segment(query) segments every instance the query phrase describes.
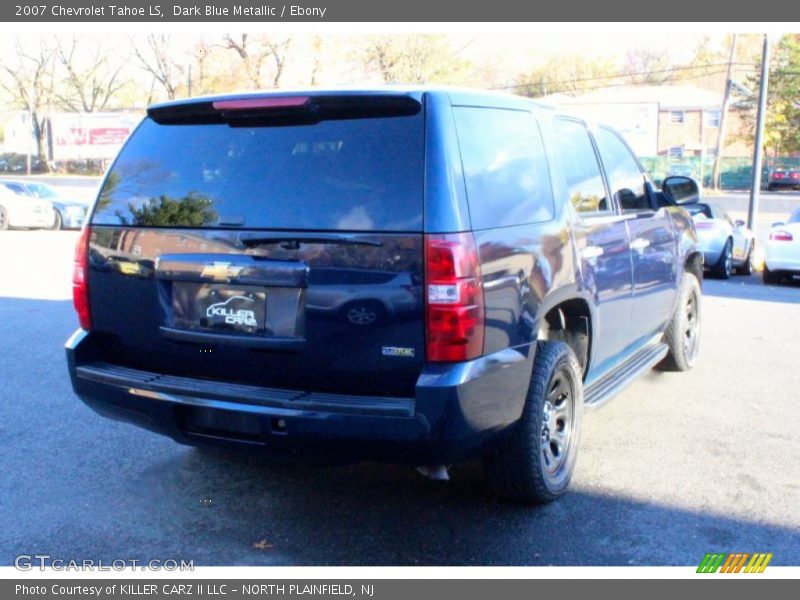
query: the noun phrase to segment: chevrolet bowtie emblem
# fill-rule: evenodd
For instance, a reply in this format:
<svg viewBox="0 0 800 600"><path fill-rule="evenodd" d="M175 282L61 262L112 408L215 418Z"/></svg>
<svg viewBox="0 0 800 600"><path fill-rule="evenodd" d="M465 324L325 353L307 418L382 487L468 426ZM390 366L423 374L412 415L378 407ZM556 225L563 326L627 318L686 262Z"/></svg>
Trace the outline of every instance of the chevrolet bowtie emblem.
<svg viewBox="0 0 800 600"><path fill-rule="evenodd" d="M239 275L244 267L240 266L232 266L231 263L225 262L214 262L214 265L205 265L201 273L201 277L207 277L212 279L216 282L226 281Z"/></svg>

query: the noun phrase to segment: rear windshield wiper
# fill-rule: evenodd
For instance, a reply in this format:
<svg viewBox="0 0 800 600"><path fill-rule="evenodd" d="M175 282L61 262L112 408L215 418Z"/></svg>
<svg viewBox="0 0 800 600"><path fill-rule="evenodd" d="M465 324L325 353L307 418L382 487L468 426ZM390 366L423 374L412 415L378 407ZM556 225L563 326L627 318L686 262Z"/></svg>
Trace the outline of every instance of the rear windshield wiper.
<svg viewBox="0 0 800 600"><path fill-rule="evenodd" d="M375 240L348 234L323 234L293 235L289 236L282 234L273 235L265 234L255 234L248 236L239 236L240 243L246 247L251 247L269 244L279 244L286 249L298 249L301 244L327 244L350 245L358 245L379 247L383 245L382 242Z"/></svg>

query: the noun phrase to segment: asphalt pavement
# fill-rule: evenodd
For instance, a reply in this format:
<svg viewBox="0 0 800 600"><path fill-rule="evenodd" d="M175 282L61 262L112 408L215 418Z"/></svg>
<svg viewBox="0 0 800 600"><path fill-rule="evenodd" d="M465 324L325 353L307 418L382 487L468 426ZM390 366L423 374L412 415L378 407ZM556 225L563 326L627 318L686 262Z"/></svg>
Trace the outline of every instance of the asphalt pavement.
<svg viewBox="0 0 800 600"><path fill-rule="evenodd" d="M758 275L704 283L704 316L701 358L695 370L684 374L651 372L601 409L586 415L581 449L571 493L553 505L537 508L509 505L489 495L478 463L454 466L449 483L432 483L407 467L366 463L333 467L281 464L255 457L196 450L134 427L98 417L71 393L62 344L77 326L69 298L73 232L0 232L0 465L0 564L12 564L16 555L42 553L65 559L185 559L200 565L697 565L706 552L773 552L773 565L800 565L800 369L800 284L764 287Z"/></svg>

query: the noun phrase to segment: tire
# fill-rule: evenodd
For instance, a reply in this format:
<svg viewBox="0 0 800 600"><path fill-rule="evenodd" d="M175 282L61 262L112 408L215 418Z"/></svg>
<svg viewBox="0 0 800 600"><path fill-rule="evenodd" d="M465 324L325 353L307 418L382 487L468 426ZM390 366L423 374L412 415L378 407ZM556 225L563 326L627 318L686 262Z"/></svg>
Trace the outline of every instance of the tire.
<svg viewBox="0 0 800 600"><path fill-rule="evenodd" d="M716 277L725 280L730 278L733 270L732 261L732 240L729 238L726 242L722 252L717 262L712 269L712 274Z"/></svg>
<svg viewBox="0 0 800 600"><path fill-rule="evenodd" d="M754 248L755 242L751 241L745 261L742 266L737 269L738 274L746 276L750 276L752 273L752 261L754 252Z"/></svg>
<svg viewBox="0 0 800 600"><path fill-rule="evenodd" d="M699 349L700 336L702 321L702 298L699 281L692 273L684 272L680 284L675 311L664 335L664 340L668 347L668 355L656 366L660 371L688 371L695 365Z"/></svg>
<svg viewBox="0 0 800 600"><path fill-rule="evenodd" d="M539 342L526 401L521 418L501 441L499 446L484 458L484 466L489 484L496 495L511 501L529 504L545 504L555 500L566 492L574 470L580 439L580 428L583 409L583 392L580 366L571 348L563 342ZM552 435L560 430L561 436Z"/></svg>
<svg viewBox="0 0 800 600"><path fill-rule="evenodd" d="M380 324L385 318L386 312L382 305L377 302L367 301L362 302L356 301L345 305L341 310L341 314L344 320L350 324L365 328Z"/></svg>
<svg viewBox="0 0 800 600"><path fill-rule="evenodd" d="M776 190L775 186L771 184L768 184L767 188L768 189L766 190L771 192Z"/></svg>
<svg viewBox="0 0 800 600"><path fill-rule="evenodd" d="M0 206L0 230L6 230L9 226L8 215L7 211L4 207Z"/></svg>
<svg viewBox="0 0 800 600"><path fill-rule="evenodd" d="M762 274L762 278L763 284L768 285L780 285L782 281L782 275L778 272L770 270L765 263Z"/></svg>
<svg viewBox="0 0 800 600"><path fill-rule="evenodd" d="M49 229L52 230L59 230L63 228L63 221L60 212L56 209L53 223Z"/></svg>

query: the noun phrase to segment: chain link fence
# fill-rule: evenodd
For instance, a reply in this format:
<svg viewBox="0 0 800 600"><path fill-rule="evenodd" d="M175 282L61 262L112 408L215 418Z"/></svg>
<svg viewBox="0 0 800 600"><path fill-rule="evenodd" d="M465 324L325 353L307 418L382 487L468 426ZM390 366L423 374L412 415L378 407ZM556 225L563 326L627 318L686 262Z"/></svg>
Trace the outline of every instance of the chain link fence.
<svg viewBox="0 0 800 600"><path fill-rule="evenodd" d="M680 175L689 176L701 181L704 187L710 187L714 161L713 157L706 157L701 161L701 157L690 157L679 159L659 156L655 157L640 157L642 164L650 173L657 185L668 175ZM731 190L744 190L749 189L752 176L752 159L748 157L739 158L723 158L720 167L720 184L722 189ZM784 168L800 168L800 157L780 157L765 159L762 174L762 188L766 189L769 172L775 167Z"/></svg>

